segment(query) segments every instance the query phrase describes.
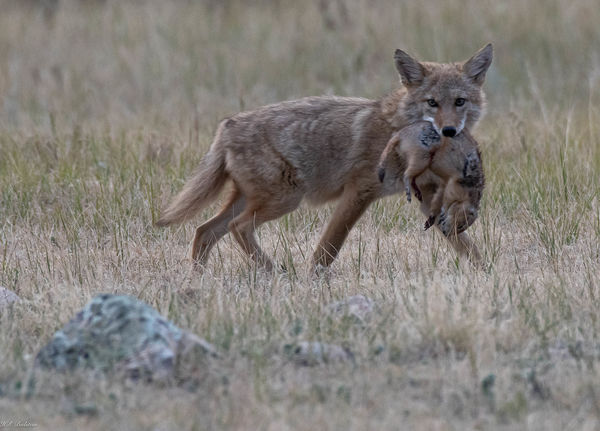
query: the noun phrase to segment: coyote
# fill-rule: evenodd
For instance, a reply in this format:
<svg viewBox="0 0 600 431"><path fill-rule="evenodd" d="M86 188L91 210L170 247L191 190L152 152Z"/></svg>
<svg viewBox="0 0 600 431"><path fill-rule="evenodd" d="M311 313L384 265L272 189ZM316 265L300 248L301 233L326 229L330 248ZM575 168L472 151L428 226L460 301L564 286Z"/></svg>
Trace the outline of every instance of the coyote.
<svg viewBox="0 0 600 431"><path fill-rule="evenodd" d="M466 128L472 129L482 114L484 103L482 85L492 60L492 45L488 44L464 63L420 63L400 49L396 50L394 59L403 86L379 100L331 96L313 97L273 104L226 118L219 125L213 143L196 171L157 221L159 227L187 221L215 199L227 182L233 184L228 199L217 215L197 228L192 247L191 257L195 265L204 266L211 248L229 231L245 252L258 264L268 270L272 269L272 263L255 240L254 229L263 223L277 218L296 209L303 200L315 205L339 198L339 203L313 255L314 266L328 266L336 257L351 228L373 200L403 191L403 173L407 163L395 153L387 160L385 181L380 182L377 175L379 157L393 133L410 124L424 120L430 122L440 135L453 137ZM421 208L427 216L436 190L442 183L441 179L427 171L417 179L423 195ZM476 248L464 231L447 237L459 254L477 258Z"/></svg>
<svg viewBox="0 0 600 431"><path fill-rule="evenodd" d="M425 229L429 229L438 218L439 228L445 236L455 235L464 231L477 219L480 201L485 183L480 153L477 142L466 129L454 138L440 137L430 122L419 122L408 126L393 134L380 158L378 173L381 182L385 177L384 162L395 149L406 162L407 166L404 173L404 184L407 200L411 202L411 189L419 200L423 200L415 179L428 169L439 177L444 183L440 185L431 200L429 216L425 224Z"/></svg>

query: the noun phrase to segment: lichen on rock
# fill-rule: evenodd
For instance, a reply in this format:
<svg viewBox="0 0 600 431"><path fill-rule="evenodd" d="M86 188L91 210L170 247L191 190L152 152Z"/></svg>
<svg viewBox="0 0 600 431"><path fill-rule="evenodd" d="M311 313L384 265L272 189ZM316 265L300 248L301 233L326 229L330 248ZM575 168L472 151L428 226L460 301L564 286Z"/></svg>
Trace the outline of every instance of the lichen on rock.
<svg viewBox="0 0 600 431"><path fill-rule="evenodd" d="M115 371L125 371L129 377L156 380L175 377L179 364L218 356L214 347L204 340L179 328L148 305L138 299L128 296L103 294L95 297L70 321L54 335L52 339L36 356L36 365L43 368L65 371L81 368L97 370L102 372Z"/></svg>

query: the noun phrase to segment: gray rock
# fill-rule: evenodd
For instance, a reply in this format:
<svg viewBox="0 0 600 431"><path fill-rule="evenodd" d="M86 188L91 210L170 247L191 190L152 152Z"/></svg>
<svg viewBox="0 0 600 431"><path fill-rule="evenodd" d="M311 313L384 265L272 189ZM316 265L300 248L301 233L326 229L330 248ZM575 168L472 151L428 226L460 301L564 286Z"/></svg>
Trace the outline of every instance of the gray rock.
<svg viewBox="0 0 600 431"><path fill-rule="evenodd" d="M12 304L17 302L21 300L20 299L18 295L17 295L12 291L1 286L0 287L0 310L4 309Z"/></svg>
<svg viewBox="0 0 600 431"><path fill-rule="evenodd" d="M295 362L299 365L308 366L313 366L324 363L354 362L354 354L349 350L337 345L311 341L302 341L284 346L284 352Z"/></svg>
<svg viewBox="0 0 600 431"><path fill-rule="evenodd" d="M327 309L332 314L354 318L361 322L364 322L368 320L376 310L376 305L374 301L363 295L355 295L328 305Z"/></svg>
<svg viewBox="0 0 600 431"><path fill-rule="evenodd" d="M36 356L36 365L45 368L55 369L63 371L84 368L105 372L112 371L125 371L128 377L150 380L162 380L178 376L179 364L196 363L205 358L218 356L214 347L204 340L179 328L163 317L155 310L143 302L132 297L104 294L93 298L91 302L60 330L54 334L53 338Z"/></svg>

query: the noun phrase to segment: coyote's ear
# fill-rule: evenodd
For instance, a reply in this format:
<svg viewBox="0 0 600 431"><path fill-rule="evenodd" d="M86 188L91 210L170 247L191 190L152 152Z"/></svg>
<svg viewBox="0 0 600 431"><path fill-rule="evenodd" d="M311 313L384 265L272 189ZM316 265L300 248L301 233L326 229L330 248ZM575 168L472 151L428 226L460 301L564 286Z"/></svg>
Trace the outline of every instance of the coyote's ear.
<svg viewBox="0 0 600 431"><path fill-rule="evenodd" d="M399 49L397 49L394 56L396 68L400 75L402 83L407 86L417 85L421 83L424 77L424 69L422 65L405 52Z"/></svg>
<svg viewBox="0 0 600 431"><path fill-rule="evenodd" d="M492 61L493 55L493 48L491 43L489 43L481 49L472 57L463 64L463 70L466 76L473 80L477 85L482 85L485 79L486 73Z"/></svg>

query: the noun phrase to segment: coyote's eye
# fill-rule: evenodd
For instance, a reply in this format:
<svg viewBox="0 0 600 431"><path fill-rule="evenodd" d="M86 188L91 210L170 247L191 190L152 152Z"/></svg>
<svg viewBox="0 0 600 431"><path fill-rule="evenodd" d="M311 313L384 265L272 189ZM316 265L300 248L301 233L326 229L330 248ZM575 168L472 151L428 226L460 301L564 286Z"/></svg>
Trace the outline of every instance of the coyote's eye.
<svg viewBox="0 0 600 431"><path fill-rule="evenodd" d="M455 101L455 105L458 106L462 106L464 105L466 100L463 98L457 98Z"/></svg>
<svg viewBox="0 0 600 431"><path fill-rule="evenodd" d="M436 99L428 99L427 102L429 106L433 107L437 107L438 105L438 103L434 100Z"/></svg>

